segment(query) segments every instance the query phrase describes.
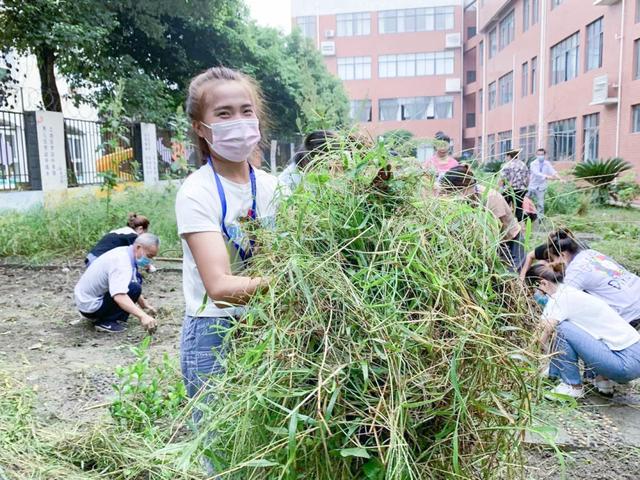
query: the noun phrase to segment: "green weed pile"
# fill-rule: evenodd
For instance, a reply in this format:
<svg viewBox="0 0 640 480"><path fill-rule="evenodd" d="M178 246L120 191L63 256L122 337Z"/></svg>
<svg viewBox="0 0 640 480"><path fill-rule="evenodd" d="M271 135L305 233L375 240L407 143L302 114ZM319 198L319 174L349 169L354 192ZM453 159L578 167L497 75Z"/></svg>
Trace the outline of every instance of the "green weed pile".
<svg viewBox="0 0 640 480"><path fill-rule="evenodd" d="M225 375L212 380L197 448L210 459L221 478L345 480L350 479L511 478L518 471L520 438L529 420L529 401L536 392L532 357L527 350L531 340L530 312L517 282L505 271L497 256L497 225L491 216L459 199L436 198L413 168L403 172L402 160L396 160L393 179L388 182L373 182L379 168L386 166L386 152L380 147L365 155L354 154L331 162L332 175L320 167L306 176L305 184L282 204L276 228L259 236L259 249L251 273L272 279L270 291L254 299L245 318L230 332Z"/></svg>
<svg viewBox="0 0 640 480"><path fill-rule="evenodd" d="M151 222L150 230L161 238L161 253L166 252L168 256L178 256L181 251L177 231L174 209L176 188L170 186L162 189L129 189L121 193L114 193L111 198L108 214L105 200L89 196L71 199L54 208L46 209L39 207L25 213L7 212L0 214L0 257L20 256L36 261L53 257L70 256L83 257L102 236L112 229L125 226L129 212L136 212L149 218Z"/></svg>

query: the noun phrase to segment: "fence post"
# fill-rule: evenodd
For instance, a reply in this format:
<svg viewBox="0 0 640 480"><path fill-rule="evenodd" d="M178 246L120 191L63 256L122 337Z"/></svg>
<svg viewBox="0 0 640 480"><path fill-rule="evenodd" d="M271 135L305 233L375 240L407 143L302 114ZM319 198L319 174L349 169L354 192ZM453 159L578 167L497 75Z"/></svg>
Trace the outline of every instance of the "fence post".
<svg viewBox="0 0 640 480"><path fill-rule="evenodd" d="M42 190L47 198L47 193L65 193L67 188L67 172L65 152L64 120L62 112L38 111L24 112L25 126L25 136L28 168L31 187L35 190Z"/></svg>
<svg viewBox="0 0 640 480"><path fill-rule="evenodd" d="M158 184L159 180L158 163L158 154L156 148L157 137L155 124L140 122L135 125L134 132L134 140L135 158L142 159L143 176L145 185L150 186Z"/></svg>
<svg viewBox="0 0 640 480"><path fill-rule="evenodd" d="M270 156L270 173L273 175L277 175L277 158L276 156L278 143L275 139L271 141Z"/></svg>

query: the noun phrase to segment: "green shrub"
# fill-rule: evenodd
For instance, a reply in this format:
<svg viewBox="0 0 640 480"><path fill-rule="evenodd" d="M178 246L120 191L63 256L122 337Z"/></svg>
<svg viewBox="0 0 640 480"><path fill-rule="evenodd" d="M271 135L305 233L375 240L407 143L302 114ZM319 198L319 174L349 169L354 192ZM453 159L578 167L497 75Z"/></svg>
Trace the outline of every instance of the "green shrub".
<svg viewBox="0 0 640 480"><path fill-rule="evenodd" d="M114 385L116 396L110 407L110 412L113 418L121 425L136 432L152 436L154 428L164 420L165 425L179 416L179 410L186 397L186 391L181 376L177 374L177 370L165 352L159 364L152 364L149 352L151 337L147 336L139 347L131 348L137 360L131 364L115 369L118 380Z"/></svg>
<svg viewBox="0 0 640 480"><path fill-rule="evenodd" d="M545 215L548 216L554 215L577 214L580 210L582 214L586 213L585 208L590 202L590 196L581 189L573 182L562 183L558 182L550 182L545 197Z"/></svg>
<svg viewBox="0 0 640 480"><path fill-rule="evenodd" d="M181 255L174 210L176 188L171 185L159 190L133 188L120 193L113 193L110 199L110 211L108 217L105 208L105 200L89 196L71 199L54 208L46 209L39 207L24 213L10 211L0 214L0 257L23 256L35 261L53 257L84 256L100 238L110 230L124 226L129 212L136 212L146 216L151 220L150 230L161 238L161 254Z"/></svg>
<svg viewBox="0 0 640 480"><path fill-rule="evenodd" d="M605 204L610 200L612 182L623 172L632 169L632 165L620 158L610 158L606 160L592 160L583 162L576 165L573 170L573 175L577 178L586 181L595 187L595 199L598 203Z"/></svg>

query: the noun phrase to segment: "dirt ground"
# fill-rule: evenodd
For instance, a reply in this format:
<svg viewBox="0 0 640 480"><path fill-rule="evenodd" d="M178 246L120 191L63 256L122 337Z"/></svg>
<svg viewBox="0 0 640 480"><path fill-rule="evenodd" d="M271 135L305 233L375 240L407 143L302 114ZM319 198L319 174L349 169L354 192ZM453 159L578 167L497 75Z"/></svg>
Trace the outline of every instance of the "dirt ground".
<svg viewBox="0 0 640 480"><path fill-rule="evenodd" d="M33 269L19 269L0 266L0 368L8 371L19 379L23 379L38 391L39 414L50 421L87 421L101 413L100 405L108 402L116 366L125 364L133 358L129 347L138 345L145 335L136 318L130 317L128 330L121 334L98 333L76 311L73 300L73 288L83 270L79 268ZM164 271L146 276L143 293L158 310L159 328L153 340L152 353L160 355L165 352L177 357L183 306L180 272Z"/></svg>
<svg viewBox="0 0 640 480"><path fill-rule="evenodd" d="M138 345L145 334L135 318L129 319L129 329L123 334L98 333L76 312L73 301L73 288L82 271L77 264L49 269L16 268L0 264L0 368L33 387L38 392L38 413L47 423L61 422L71 427L79 422L89 422L104 413L111 394L114 368L132 360L130 347ZM566 454L566 479L640 479L640 396L632 394L630 400L624 397L611 400L592 396L577 409L563 409L545 405L540 413L544 419L558 428L556 440L560 449ZM159 355L166 352L177 358L183 307L180 272L172 264L173 271L161 269L145 279L144 293L153 305L159 308L159 328L153 339L152 354ZM525 452L527 463L526 478L532 480L562 479L562 469L553 450L532 439Z"/></svg>

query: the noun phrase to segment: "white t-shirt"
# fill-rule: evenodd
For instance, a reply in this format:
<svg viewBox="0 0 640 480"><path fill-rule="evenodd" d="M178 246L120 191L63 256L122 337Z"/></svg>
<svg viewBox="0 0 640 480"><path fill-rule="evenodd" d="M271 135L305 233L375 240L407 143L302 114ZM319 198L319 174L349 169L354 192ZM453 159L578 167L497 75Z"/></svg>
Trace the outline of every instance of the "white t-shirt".
<svg viewBox="0 0 640 480"><path fill-rule="evenodd" d="M120 234L118 235L123 235L138 234L135 230L128 226L127 226L120 228L111 230L109 233Z"/></svg>
<svg viewBox="0 0 640 480"><path fill-rule="evenodd" d="M222 207L211 165L205 164L185 180L176 197L176 213L178 232L182 239L183 257L183 288L186 306L186 314L190 316L213 317L234 316L243 311L241 307L219 308L209 299L205 308L198 313L203 303L205 289L191 252L184 238L184 234L199 232L222 232ZM251 183L238 184L219 176L225 194L227 209L225 223L227 230L235 242L247 248L247 242L243 235L239 220L246 217L252 205ZM263 226L274 222L277 205L276 199L279 188L278 180L273 176L259 169L254 169L256 178L256 217ZM244 266L235 246L223 235L229 254L232 272L237 273Z"/></svg>
<svg viewBox="0 0 640 480"><path fill-rule="evenodd" d="M529 168L530 170L530 174L529 189L547 189L547 176L552 176L557 175L557 172L549 161L545 159L541 162L536 158L536 159L532 161Z"/></svg>
<svg viewBox="0 0 640 480"><path fill-rule="evenodd" d="M291 191L295 190L301 181L302 177L296 164L291 162L287 167L278 177L278 181L282 184L287 186Z"/></svg>
<svg viewBox="0 0 640 480"><path fill-rule="evenodd" d="M602 340L611 350L618 351L629 347L640 340L640 334L608 305L600 299L568 285L560 284L556 293L550 297L548 303L543 312L543 320L569 321L582 329L598 340Z"/></svg>
<svg viewBox="0 0 640 480"><path fill-rule="evenodd" d="M132 261L130 246L116 247L103 254L91 263L79 280L74 289L74 298L78 310L85 313L92 313L98 310L102 304L102 297L108 292L112 297L118 294L127 294L130 282L137 282L136 269Z"/></svg>
<svg viewBox="0 0 640 480"><path fill-rule="evenodd" d="M630 272L605 255L595 250L590 249L579 252L569 264L565 272L564 283L596 296L604 301L615 310L624 319L629 322L640 318L640 277Z"/></svg>

